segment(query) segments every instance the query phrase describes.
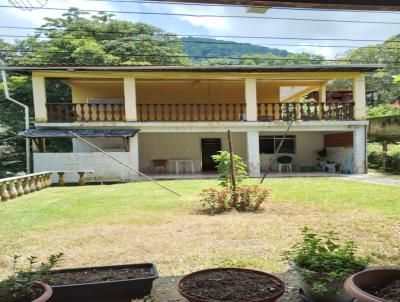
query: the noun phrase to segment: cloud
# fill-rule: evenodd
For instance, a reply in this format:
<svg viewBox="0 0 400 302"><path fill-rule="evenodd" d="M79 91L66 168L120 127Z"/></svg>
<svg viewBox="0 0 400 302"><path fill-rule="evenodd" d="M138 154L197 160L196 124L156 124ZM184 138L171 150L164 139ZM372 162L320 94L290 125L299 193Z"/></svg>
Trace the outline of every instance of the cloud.
<svg viewBox="0 0 400 302"><path fill-rule="evenodd" d="M15 19L28 20L35 26L39 26L43 24L43 20L45 17L54 18L59 17L67 11L63 10L50 10L42 9L26 10L14 8L3 8L4 12L10 17ZM66 1L50 1L44 6L47 7L65 9L72 7L76 7L80 9L89 9L88 5L85 5L85 1L75 0L68 0ZM114 8L109 3L101 2L97 2L95 7L90 7L90 9L102 10L111 10ZM34 5L35 1L29 1ZM15 24L18 22L14 22Z"/></svg>
<svg viewBox="0 0 400 302"><path fill-rule="evenodd" d="M216 32L226 31L232 28L232 24L228 18L208 17L200 17L182 16L178 16L177 18L184 21L188 22L192 25L198 27L203 27L209 31ZM190 8L177 5L173 7L172 12L179 14L195 14L202 15L200 14L215 15L226 15L226 9L219 7L212 7L212 10L209 9L199 8L194 11L194 10Z"/></svg>

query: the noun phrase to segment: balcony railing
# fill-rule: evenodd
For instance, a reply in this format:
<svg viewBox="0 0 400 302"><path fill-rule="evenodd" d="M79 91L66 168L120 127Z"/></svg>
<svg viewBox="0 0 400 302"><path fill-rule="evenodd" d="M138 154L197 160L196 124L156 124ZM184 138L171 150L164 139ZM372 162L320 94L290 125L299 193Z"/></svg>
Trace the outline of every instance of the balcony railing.
<svg viewBox="0 0 400 302"><path fill-rule="evenodd" d="M77 103L47 103L48 119L49 122L76 122L119 121L125 121L125 114L124 105L120 104L99 104Z"/></svg>
<svg viewBox="0 0 400 302"><path fill-rule="evenodd" d="M261 121L288 120L292 119L305 121L326 120L354 120L354 103L335 103L326 105L321 103L308 102L306 103L262 103L258 104L258 120Z"/></svg>
<svg viewBox="0 0 400 302"><path fill-rule="evenodd" d="M245 103L227 104L210 104L138 104L138 120L143 122L156 121L240 121L245 120Z"/></svg>
<svg viewBox="0 0 400 302"><path fill-rule="evenodd" d="M246 103L210 104L137 104L137 117L139 122L176 121L246 121ZM341 103L325 104L308 102L306 103L261 103L257 104L258 114L258 121L288 120L292 119L305 121L326 120L354 120L354 103ZM112 121L125 121L125 109L123 104L98 104L76 103L51 103L47 104L48 122L89 122Z"/></svg>

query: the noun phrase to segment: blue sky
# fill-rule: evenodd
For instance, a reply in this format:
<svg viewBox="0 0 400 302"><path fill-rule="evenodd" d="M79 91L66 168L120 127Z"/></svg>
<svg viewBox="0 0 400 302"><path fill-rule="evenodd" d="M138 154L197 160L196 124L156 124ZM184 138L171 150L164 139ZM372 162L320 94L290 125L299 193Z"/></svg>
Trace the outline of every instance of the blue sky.
<svg viewBox="0 0 400 302"><path fill-rule="evenodd" d="M127 14L116 14L117 18L135 22L140 21L154 25L172 33L181 34L252 36L299 37L361 39L386 39L400 32L400 25L325 22L316 22L300 21L222 18L207 17L203 18L183 16L170 16ZM171 5L147 3L122 3L106 1L69 0L63 1L49 0L46 7L67 8L72 6L82 9L109 10L151 12L163 12L185 14L204 14L256 16L327 19L366 21L387 21L400 22L400 12L394 13L360 12L296 10L271 9L264 15L246 13L246 9L241 7L183 5ZM317 41L304 41L288 40L223 38L227 40L231 40L269 46L295 52L305 51L323 55L329 58L333 58L337 55L344 52L347 48L326 47L316 48L301 45L307 44L328 45L340 45L363 46L370 43L364 42ZM61 15L63 11L41 10L26 11L12 8L0 8L0 26L21 26L36 27L42 25L44 17L56 17ZM0 28L0 35L10 34L23 35L32 34L30 30L13 30ZM275 46L274 43L281 44L295 44L300 46ZM0 5L8 5L8 0L0 0ZM29 0L33 3L38 0Z"/></svg>

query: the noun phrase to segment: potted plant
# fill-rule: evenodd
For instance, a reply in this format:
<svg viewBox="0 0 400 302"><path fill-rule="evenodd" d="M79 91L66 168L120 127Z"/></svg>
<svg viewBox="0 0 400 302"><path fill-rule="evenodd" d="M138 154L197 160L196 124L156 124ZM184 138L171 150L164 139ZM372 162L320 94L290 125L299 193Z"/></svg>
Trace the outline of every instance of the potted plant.
<svg viewBox="0 0 400 302"><path fill-rule="evenodd" d="M14 273L6 279L0 282L0 301L15 302L47 302L51 297L53 292L50 286L46 283L48 279L51 270L60 260L63 254L59 253L60 254L51 255L46 262L42 263L37 267L35 265L37 262L37 257L32 256L27 259L29 265L25 268L17 268L19 256L14 256L13 267Z"/></svg>
<svg viewBox="0 0 400 302"><path fill-rule="evenodd" d="M353 275L348 278L345 283L345 290L354 297L356 298L358 302L380 302L384 301L393 302L400 301L400 268L380 268L378 269L373 269L360 272Z"/></svg>
<svg viewBox="0 0 400 302"><path fill-rule="evenodd" d="M158 278L158 273L154 264L147 263L143 264L134 264L94 267L77 268L71 269L55 270L50 273L49 282L53 290L53 295L50 301L59 302L79 302L90 301L94 299L121 299L130 300L134 298L142 298L151 292L153 281Z"/></svg>
<svg viewBox="0 0 400 302"><path fill-rule="evenodd" d="M344 282L349 276L357 272L364 270L369 261L368 257L360 257L356 255L356 245L351 241L341 243L335 232L329 231L319 235L311 231L308 227L302 229L303 239L292 247L292 248L284 253L284 258L290 261L292 266L299 273L301 286L300 293L305 300L317 302L349 302L353 301L353 297L346 293L343 288Z"/></svg>
<svg viewBox="0 0 400 302"><path fill-rule="evenodd" d="M181 279L178 285L178 292L190 302L208 302L212 301L247 302L273 302L279 299L283 294L285 290L284 282L280 279L272 275L262 272L248 269L230 268L220 268L216 269L209 269L196 272L188 275Z"/></svg>

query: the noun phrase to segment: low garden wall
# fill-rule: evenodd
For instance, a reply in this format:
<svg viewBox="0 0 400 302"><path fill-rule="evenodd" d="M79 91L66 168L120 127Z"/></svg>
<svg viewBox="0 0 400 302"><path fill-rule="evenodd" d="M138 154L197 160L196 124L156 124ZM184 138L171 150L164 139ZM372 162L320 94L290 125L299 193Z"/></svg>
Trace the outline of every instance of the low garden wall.
<svg viewBox="0 0 400 302"><path fill-rule="evenodd" d="M51 185L51 176L52 172L46 171L43 172L14 177L0 179L0 191L1 201L5 201L9 199L15 198L22 195L41 190Z"/></svg>

